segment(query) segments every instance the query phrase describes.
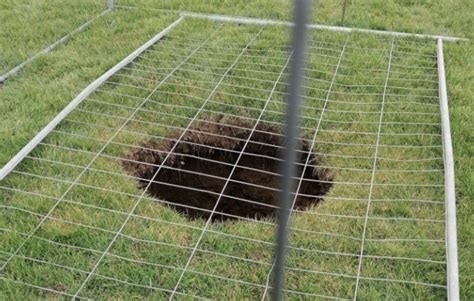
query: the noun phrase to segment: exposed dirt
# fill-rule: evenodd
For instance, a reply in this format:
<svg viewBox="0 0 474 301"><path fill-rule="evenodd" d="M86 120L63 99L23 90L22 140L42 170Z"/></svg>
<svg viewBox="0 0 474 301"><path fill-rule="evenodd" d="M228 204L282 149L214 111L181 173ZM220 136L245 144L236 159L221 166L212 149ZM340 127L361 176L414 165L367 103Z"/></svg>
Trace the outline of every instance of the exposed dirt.
<svg viewBox="0 0 474 301"><path fill-rule="evenodd" d="M195 121L172 152L148 189L149 194L176 205L169 205L192 218L208 218L211 213L228 178L251 131L253 124L239 119L231 119L220 116L216 116L205 121ZM281 148L275 147L282 145L281 129L266 125L259 125L254 133L238 163L211 220L221 220L232 219L236 216L242 217L259 218L273 216L276 212L275 208L278 204L278 194L276 190L279 186L279 177L264 172L279 173L279 161L274 159L280 157ZM143 144L143 148L132 153L123 161L123 165L129 174L144 179L152 179L157 170L182 133L177 131L169 136L170 140L150 140ZM334 177L324 169L307 167L299 193L311 196L298 196L294 207L303 210L320 202L333 184L307 180L319 180L328 181ZM301 149L306 152L300 154L302 165L298 166L297 177L300 178L307 157L308 143L302 143ZM319 158L313 155L311 159L311 165L318 165ZM149 181L144 180L139 182L142 188L147 186ZM245 182L253 185L247 185L238 182ZM205 158L210 160L203 160L195 157Z"/></svg>

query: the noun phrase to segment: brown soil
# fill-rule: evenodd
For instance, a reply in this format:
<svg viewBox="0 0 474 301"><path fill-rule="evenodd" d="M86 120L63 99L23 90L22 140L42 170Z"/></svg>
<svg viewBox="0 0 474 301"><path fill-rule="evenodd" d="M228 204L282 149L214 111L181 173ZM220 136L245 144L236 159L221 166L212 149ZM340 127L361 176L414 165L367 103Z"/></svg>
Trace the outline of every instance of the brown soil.
<svg viewBox="0 0 474 301"><path fill-rule="evenodd" d="M209 122L196 121L187 132L167 160L148 190L149 194L157 198L174 204L170 206L192 218L208 218L212 211L228 177L251 131L252 124L245 121L217 116L206 120ZM259 125L250 140L231 178L220 200L212 219L217 220L233 219L233 216L256 218L272 216L276 213L275 207L278 203L278 194L276 190L279 186L279 177L265 173L263 171L279 173L279 161L271 158L279 158L281 149L274 146L282 144L282 135L275 135L281 132L281 128ZM150 180L159 168L150 164L160 165L174 145L181 132L175 132L168 137L174 140L150 140L143 144L144 149L140 149L130 154L123 164L128 173L136 177ZM307 167L299 193L312 196L298 196L295 205L296 209L303 210L320 202L333 184L314 181L308 181L306 179L330 181L333 177L324 169ZM311 165L318 165L319 158L313 155L311 159ZM305 152L309 151L308 143L303 143L300 148ZM307 153L302 153L300 162L305 164ZM143 188L147 186L149 181L141 180L140 184ZM303 167L298 166L297 177L300 178ZM213 162L205 161L196 157L214 160ZM255 186L244 185L238 181L252 184ZM195 172L200 174L186 172L183 170ZM256 186L267 186L269 189ZM224 166L221 162L229 164ZM148 165L138 162L149 163ZM168 184L156 183L163 182Z"/></svg>

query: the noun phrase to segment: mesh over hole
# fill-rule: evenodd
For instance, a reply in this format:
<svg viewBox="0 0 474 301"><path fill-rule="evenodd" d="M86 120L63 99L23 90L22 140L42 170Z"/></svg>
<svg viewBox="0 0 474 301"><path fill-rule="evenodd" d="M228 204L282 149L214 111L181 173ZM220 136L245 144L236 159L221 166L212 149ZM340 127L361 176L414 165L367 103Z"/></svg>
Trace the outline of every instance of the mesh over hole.
<svg viewBox="0 0 474 301"><path fill-rule="evenodd" d="M251 218L263 218L276 216L278 203L278 190L280 183L279 174L281 150L283 139L280 128L266 125L259 125L247 145L216 207L216 203L247 139L251 133L252 123L238 119L231 119L220 116L215 116L204 121L195 121L175 148L174 146L182 132L171 133L166 139L154 139L143 143L141 148L130 154L122 163L128 173L140 179L139 184L142 189L146 188L162 163L163 165L146 193L164 202L177 211L191 218L209 218L214 208L213 221L236 219L240 217ZM304 176L294 208L298 210L305 210L319 203L331 187L333 177L326 169L317 167L321 160L313 154ZM301 151L296 177L300 179L309 149L309 143L303 141L300 147ZM174 148L172 155L167 154Z"/></svg>

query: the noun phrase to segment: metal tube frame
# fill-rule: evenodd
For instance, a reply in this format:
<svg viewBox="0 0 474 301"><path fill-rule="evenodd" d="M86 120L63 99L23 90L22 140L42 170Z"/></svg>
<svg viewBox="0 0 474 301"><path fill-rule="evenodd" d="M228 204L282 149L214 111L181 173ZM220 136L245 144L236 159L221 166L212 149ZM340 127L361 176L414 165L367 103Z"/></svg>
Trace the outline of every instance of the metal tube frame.
<svg viewBox="0 0 474 301"><path fill-rule="evenodd" d="M437 45L437 60L438 66L439 94L440 104L444 162L445 184L446 236L447 277L448 297L449 300L459 300L459 284L457 246L456 217L455 177L454 172L454 166L453 151L450 126L449 111L445 70L443 46L443 40L438 38Z"/></svg>
<svg viewBox="0 0 474 301"><path fill-rule="evenodd" d="M315 29L327 31L342 32L348 32L346 33L356 32L380 35L386 35L400 37L409 37L423 39L431 39L436 40L441 39L446 42L451 42L470 41L467 38L439 35L419 34L391 31L378 30L338 26L334 26L318 24L308 24L307 27L311 29ZM237 16L214 14L210 14L177 10L167 9L159 9L153 8L153 10L164 12L171 12L178 13L182 16L218 21L225 22L245 24L264 25L275 25L294 26L292 22L270 19ZM131 9L140 9L139 7L122 5L115 5L114 8Z"/></svg>
<svg viewBox="0 0 474 301"><path fill-rule="evenodd" d="M427 38L436 40L441 39L448 42L468 41L468 39L456 37L445 36L437 35L415 34L410 33L389 31L366 29L337 26L332 26L316 24L308 24L307 27L311 29L316 29L328 31L353 33L352 32L366 33L380 35L386 35L400 37L408 37L425 39ZM246 24L267 25L278 25L293 26L295 23L284 21L244 17L238 17L222 15L208 14L189 12L181 12L181 15L191 17L226 22ZM120 8L125 6L116 6Z"/></svg>

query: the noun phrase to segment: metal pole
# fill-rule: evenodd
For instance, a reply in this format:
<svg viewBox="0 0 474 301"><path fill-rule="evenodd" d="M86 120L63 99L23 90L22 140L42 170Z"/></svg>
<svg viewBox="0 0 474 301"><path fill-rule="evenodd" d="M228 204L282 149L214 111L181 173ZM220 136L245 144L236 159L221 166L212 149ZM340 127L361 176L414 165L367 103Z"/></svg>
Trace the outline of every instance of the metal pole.
<svg viewBox="0 0 474 301"><path fill-rule="evenodd" d="M114 5L114 0L107 0L107 8L109 9L113 9Z"/></svg>
<svg viewBox="0 0 474 301"><path fill-rule="evenodd" d="M286 258L286 249L288 242L288 225L290 214L292 198L291 193L294 192L296 186L295 177L295 162L297 158L297 153L300 117L300 108L302 89L304 71L306 32L306 28L310 7L310 0L296 0L294 13L295 23L292 40L293 46L293 52L291 60L289 90L289 95L287 100L285 137L284 160L282 164L282 177L280 197L280 206L278 218L278 225L276 238L277 244L275 254L274 282L272 296L272 300L277 301L282 300L283 296L282 292L284 287L284 270Z"/></svg>
<svg viewBox="0 0 474 301"><path fill-rule="evenodd" d="M455 182L453 153L450 126L448 101L443 50L443 40L438 38L437 49L438 75L439 77L439 92L443 141L444 166L445 178L446 235L447 269L447 278L448 300L456 301L460 299L459 294L459 280L458 269L457 246L456 216Z"/></svg>
<svg viewBox="0 0 474 301"><path fill-rule="evenodd" d="M343 3L342 12L341 21L341 25L344 25L345 15L346 11L347 3L348 0L344 0Z"/></svg>

